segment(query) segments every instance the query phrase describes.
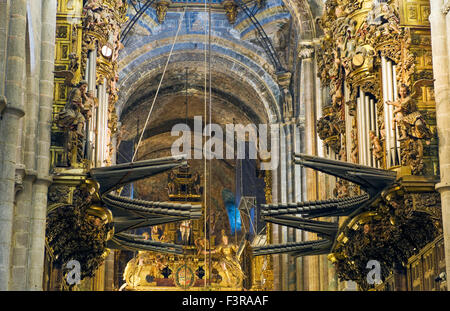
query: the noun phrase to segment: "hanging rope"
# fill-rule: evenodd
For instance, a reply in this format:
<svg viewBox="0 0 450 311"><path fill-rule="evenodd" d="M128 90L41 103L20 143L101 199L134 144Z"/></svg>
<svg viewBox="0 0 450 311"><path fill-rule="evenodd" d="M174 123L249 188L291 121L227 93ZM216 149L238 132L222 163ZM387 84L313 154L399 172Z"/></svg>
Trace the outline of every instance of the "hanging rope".
<svg viewBox="0 0 450 311"><path fill-rule="evenodd" d="M209 124L212 125L212 101L211 92L212 88L211 63L211 38L212 24L211 17L212 19L211 6L211 0L209 0L208 15L209 19L208 24L208 64L209 84L209 88L208 92L209 98ZM211 180L212 173L211 168L211 157L209 163L209 176L210 180L209 181L208 194L209 202L208 206L209 222L208 226L209 226L209 242L210 246L209 259L210 284L211 283L212 265L211 247L212 215L211 211L212 207L211 186L212 185ZM212 138L211 140L212 133L212 129L210 125L209 130L209 141L212 145ZM209 147L209 153L211 150L211 144Z"/></svg>
<svg viewBox="0 0 450 311"><path fill-rule="evenodd" d="M178 35L181 28L182 22L186 13L187 4L187 0L186 2L183 13L180 18L180 19L177 31L173 42L171 48L170 52L163 71L157 90L155 95L149 112L145 123L141 134L137 145L133 156L131 162L134 162L134 159L140 146L140 144L146 128L154 107L160 89L171 57L173 52L174 46L177 40Z"/></svg>
<svg viewBox="0 0 450 311"><path fill-rule="evenodd" d="M204 235L205 233L204 242L204 247L209 249L209 258L211 255L211 243L207 243L208 241L207 230L210 235L211 228L207 226L207 197L206 199L207 191L207 180L206 176L207 172L207 166L206 157L204 157ZM207 59L207 40L208 38L207 33L208 29L205 24L205 31L204 54L204 68L205 72L204 79L204 111L205 123L207 118ZM204 284L206 288L211 282L211 273L210 266L207 262L207 253L205 250L204 257L205 273L207 272L207 279L205 276L205 282ZM207 0L205 0L204 5L204 12L206 18L207 10Z"/></svg>

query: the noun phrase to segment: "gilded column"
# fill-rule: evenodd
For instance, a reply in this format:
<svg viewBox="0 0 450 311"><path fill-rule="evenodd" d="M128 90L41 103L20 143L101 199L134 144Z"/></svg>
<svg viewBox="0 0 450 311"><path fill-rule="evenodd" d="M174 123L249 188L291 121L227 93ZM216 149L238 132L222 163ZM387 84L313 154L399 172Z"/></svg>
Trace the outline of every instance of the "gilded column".
<svg viewBox="0 0 450 311"><path fill-rule="evenodd" d="M436 119L438 132L439 142L440 183L436 184L436 190L440 191L441 197L442 215L447 277L450 276L450 143L450 119L449 96L449 39L447 30L450 26L449 17L445 18L449 15L450 7L448 3L444 6L444 0L430 0L431 10L429 19L431 24L432 49L434 84L436 108Z"/></svg>

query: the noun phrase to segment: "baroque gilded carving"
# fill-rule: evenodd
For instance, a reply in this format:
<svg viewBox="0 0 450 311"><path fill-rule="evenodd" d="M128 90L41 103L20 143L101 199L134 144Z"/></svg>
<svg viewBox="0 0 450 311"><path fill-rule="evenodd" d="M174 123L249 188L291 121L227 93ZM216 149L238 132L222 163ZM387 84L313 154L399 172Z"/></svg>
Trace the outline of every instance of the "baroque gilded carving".
<svg viewBox="0 0 450 311"><path fill-rule="evenodd" d="M51 185L48 192L48 203L49 207L55 204L61 203L62 204L70 204L71 200L71 190L69 186L61 185Z"/></svg>
<svg viewBox="0 0 450 311"><path fill-rule="evenodd" d="M329 129L334 127L324 123L333 122L335 128L339 127L339 123L344 121L344 93L346 86L348 90L348 98L345 103L349 106L349 115L355 115L357 99L360 90L373 95L377 99L378 131L382 140L376 137L372 139L373 149L376 153L376 158L381 161L383 142L385 138L383 109L381 79L380 74L381 70L380 55L393 61L396 65L397 81L410 87L415 67L415 58L411 50L411 34L409 29L400 27L400 22L398 9L394 3L374 2L368 8L366 1L344 0L328 0L325 5L325 13L319 21L324 33L317 51L318 76L321 81L322 86L329 88L331 103L331 111L326 112L335 116L332 120L326 120L325 117L318 121L318 127L322 133L320 137L327 144L326 139L336 144L336 139L330 139ZM355 149L355 155L349 155L353 160L357 159ZM363 4L368 10L362 10ZM335 148L338 152L340 147Z"/></svg>
<svg viewBox="0 0 450 311"><path fill-rule="evenodd" d="M356 116L357 99L360 91L371 94L375 99L377 120L376 127L368 131L370 149L376 161L383 167L385 155L386 128L393 128L395 137L399 138L400 143L401 165L410 167L412 175L423 175L428 160L432 152L427 147L433 137L433 118L421 110L430 109L435 96L429 84L419 82L432 81L429 34L423 28L419 30L401 25L396 1L327 0L325 4L325 13L319 22L325 34L321 40L316 59L321 85L328 88L332 105L325 105L322 118L317 122L319 136L325 143L339 139L334 150L342 158L358 164L358 133L356 123L363 121L352 117L352 127L345 140L341 136L340 123L344 122L343 109L344 99L350 116ZM382 279L387 278L393 269L404 268L409 258L434 239L441 231L439 194L434 192L416 192L410 188L401 186L403 179L399 179L400 186L375 201L357 215L345 221L340 230L333 252L328 258L335 263L337 274L341 280L355 280L364 291L371 287L367 282L367 264L371 259L381 262ZM382 99L391 96L384 93L382 84L386 77L381 78L383 56L395 70L393 77L394 89L400 92L390 97L398 100L386 102ZM349 185L338 179L333 193L336 197L349 196ZM385 118L385 104L393 106L394 118ZM420 90L424 93L420 99L416 93ZM421 178L408 176L416 181ZM410 89L414 89L414 93L410 95ZM410 171L401 169L401 173Z"/></svg>
<svg viewBox="0 0 450 311"><path fill-rule="evenodd" d="M428 145L430 145L430 141L433 135L421 113L418 110L416 102L411 94L408 85L402 84L399 89L399 99L396 101L387 103L395 107L393 121L393 129L397 123L400 134L399 141L401 141L401 151L402 165L409 165L413 175L419 175L423 173L424 166L423 161L424 150L423 141Z"/></svg>
<svg viewBox="0 0 450 311"><path fill-rule="evenodd" d="M83 9L83 33L81 63L82 70L82 74L85 74L86 67L89 51L96 50L97 58L97 82L101 84L106 78L106 87L108 95L108 119L107 140L108 156L106 160L107 164L111 164L113 152L112 137L117 133L118 119L115 108L115 104L118 99L118 90L117 86L118 76L118 66L117 62L119 51L124 47L120 41L121 27L126 21L127 3L121 0L88 0Z"/></svg>
<svg viewBox="0 0 450 311"><path fill-rule="evenodd" d="M350 156L352 163L358 163L358 145L357 130L356 121L354 118L352 121L352 127L350 135L351 135L351 154Z"/></svg>
<svg viewBox="0 0 450 311"><path fill-rule="evenodd" d="M370 131L369 134L369 135L371 142L372 147L371 148L372 154L374 155L375 159L381 163L383 159L383 154L384 154L381 142L374 131Z"/></svg>
<svg viewBox="0 0 450 311"><path fill-rule="evenodd" d="M333 254L337 275L342 280L352 280L357 282L361 289L366 290L371 287L367 282L367 263L371 260L380 261L382 281L387 277L392 269L406 265L408 258L416 253L439 234L439 224L431 213L425 212L416 206L424 205L416 199L423 193L401 195L396 192L388 195L370 211L362 214L350 225L343 230L344 240L338 245ZM425 200L431 209L440 210L440 204L437 200L433 200L434 195L430 194L426 196L430 200Z"/></svg>
<svg viewBox="0 0 450 311"><path fill-rule="evenodd" d="M319 136L324 142L328 146L337 154L341 151L341 134L344 129L344 125L343 120L340 119L338 115L334 114L328 114L320 118L317 122L317 131Z"/></svg>
<svg viewBox="0 0 450 311"><path fill-rule="evenodd" d="M430 192L426 193L411 193L406 195L406 199L410 200L414 207L414 211L423 212L430 215L439 231L443 230L442 229L442 212L440 208L441 202L439 193L435 192Z"/></svg>
<svg viewBox="0 0 450 311"><path fill-rule="evenodd" d="M72 204L64 204L50 212L47 218L46 236L48 244L55 258L53 265L57 268L64 270L66 264L71 260L76 260L80 263L81 269L81 279L88 277L93 277L95 272L105 259L106 251L106 243L111 224L107 223L99 217L94 216L89 212L92 198L89 192L80 187L74 190ZM49 195L53 200L60 199L56 191Z"/></svg>
<svg viewBox="0 0 450 311"><path fill-rule="evenodd" d="M83 142L85 135L85 129L86 121L89 120L92 115L92 110L96 105L96 100L93 96L93 93L87 91L87 81L82 81L75 87L73 87L68 96L66 104L62 110L58 114L56 120L58 126L67 132L66 144L65 148L69 156L69 164L72 166L82 162L83 154Z"/></svg>

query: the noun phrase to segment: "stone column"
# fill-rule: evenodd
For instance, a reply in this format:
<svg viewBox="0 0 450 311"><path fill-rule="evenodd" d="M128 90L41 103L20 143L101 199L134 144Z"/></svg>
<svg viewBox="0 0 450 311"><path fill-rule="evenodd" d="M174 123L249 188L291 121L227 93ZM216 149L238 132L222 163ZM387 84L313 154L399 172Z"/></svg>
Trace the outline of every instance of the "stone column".
<svg viewBox="0 0 450 311"><path fill-rule="evenodd" d="M284 123L280 128L280 165L279 163L280 180L279 187L280 191L279 200L278 202L283 203L287 203L287 196L288 192L287 183L287 174L286 151L286 131L287 133ZM289 271L288 270L288 254L283 253L285 254L281 254L281 286L280 290L286 291L288 288ZM284 226L280 226L281 235L279 242L282 243L287 243L287 232L288 227Z"/></svg>
<svg viewBox="0 0 450 311"><path fill-rule="evenodd" d="M23 190L16 197L16 201L13 224L11 273L10 290L26 290L27 275L26 271L28 258L30 219L33 205L32 196L33 183L36 177L36 137L38 110L39 94L40 64L41 8L41 1L28 2L29 7L28 16L28 38L26 38L29 56L27 59L25 103L26 114L22 119L23 123L21 144L22 144L23 157L18 157L24 161L18 160L17 163L21 163L22 169L16 169L16 175L23 175Z"/></svg>
<svg viewBox="0 0 450 311"><path fill-rule="evenodd" d="M449 56L448 56L450 40L447 30L450 26L449 13L450 7L448 3L444 9L444 0L431 0L430 17L432 45L433 68L436 109L436 118L438 133L439 145L440 182L436 186L436 190L440 191L441 197L444 241L445 245L446 268L447 278L450 276L450 129L449 86ZM446 24L446 15L448 16Z"/></svg>
<svg viewBox="0 0 450 311"><path fill-rule="evenodd" d="M4 95L5 78L6 62L7 45L8 29L9 15L8 17L9 9L9 1L0 1L0 42L3 42L0 46L0 96ZM2 112L2 108L0 105L0 113Z"/></svg>
<svg viewBox="0 0 450 311"><path fill-rule="evenodd" d="M303 181L303 177L301 173L301 167L298 165L294 165L294 187L295 189L294 202L301 202L303 199L302 193L303 193L302 189L304 188ZM304 130L304 120L303 122L304 115L298 118L297 123L294 127L294 152L297 153L303 152L302 147L303 147L302 142L302 133ZM296 290L300 291L304 291L304 271L303 266L304 262L303 257L296 257ZM301 230L295 230L295 241L298 242L302 241L303 239ZM300 87L300 85L297 86Z"/></svg>
<svg viewBox="0 0 450 311"><path fill-rule="evenodd" d="M287 195L287 202L295 202L294 175L294 165L292 156L294 152L295 140L294 131L292 121L290 121L286 127L286 156L287 180L286 180L288 192ZM288 274L287 272L288 280L288 285L287 290L292 291L296 289L296 260L294 256L288 255ZM295 229L287 227L287 242L295 242Z"/></svg>
<svg viewBox="0 0 450 311"><path fill-rule="evenodd" d="M301 79L302 87L300 95L301 105L303 105L305 110L305 153L311 155L317 155L316 128L316 120L315 81L314 48L311 44L305 43L307 44L301 44L298 53L298 55L301 60ZM308 277L308 290L320 290L319 277L320 273L319 266L319 256L308 256L304 259L308 267L309 275L304 277ZM304 173L306 176L306 200L314 200L318 199L317 186L317 173L311 169L304 169ZM307 234L309 240L314 239L317 235L310 233Z"/></svg>
<svg viewBox="0 0 450 311"><path fill-rule="evenodd" d="M26 0L10 1L10 16L8 33L7 50L6 86L5 90L6 106L2 113L2 119L0 125L0 130L2 138L0 145L1 151L0 192L2 196L0 203L0 290L8 290L10 279L10 268L11 245L12 227L15 193L14 194L16 163L16 154L18 142L18 134L19 122L24 114L23 90L25 63L26 6Z"/></svg>
<svg viewBox="0 0 450 311"><path fill-rule="evenodd" d="M42 0L42 7L41 51L40 74L40 88L38 122L37 151L37 177L33 189L33 194L32 198L34 203L31 218L31 224L30 233L31 237L28 264L28 290L42 290L42 283L44 260L45 238L45 231L47 208L47 199L48 187L51 182L51 178L49 174L50 168L50 137L52 113L54 78L53 72L54 68L55 38L57 5L57 0Z"/></svg>
<svg viewBox="0 0 450 311"><path fill-rule="evenodd" d="M281 267L281 255L272 255L273 261L273 290L281 290L281 278L282 274ZM279 167L271 171L272 187L272 203L278 203L279 201L278 189L279 179ZM272 243L277 244L281 243L280 225L272 224ZM280 140L279 139L279 134L276 139ZM278 141L278 146L280 145ZM281 125L280 130L281 132Z"/></svg>

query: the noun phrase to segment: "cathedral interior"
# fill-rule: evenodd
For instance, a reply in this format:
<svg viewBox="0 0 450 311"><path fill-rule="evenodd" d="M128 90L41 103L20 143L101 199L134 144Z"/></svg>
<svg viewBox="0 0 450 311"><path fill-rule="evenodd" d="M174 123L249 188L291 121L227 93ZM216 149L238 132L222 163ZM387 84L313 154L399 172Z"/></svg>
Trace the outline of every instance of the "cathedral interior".
<svg viewBox="0 0 450 311"><path fill-rule="evenodd" d="M450 13L450 3L443 0L0 0L0 291L242 291L448 291L446 277L450 272L450 143Z"/></svg>

